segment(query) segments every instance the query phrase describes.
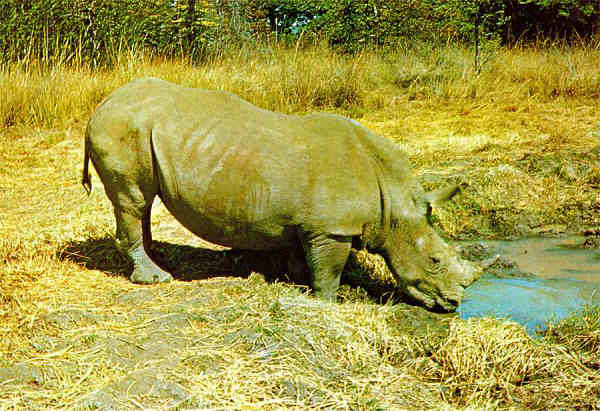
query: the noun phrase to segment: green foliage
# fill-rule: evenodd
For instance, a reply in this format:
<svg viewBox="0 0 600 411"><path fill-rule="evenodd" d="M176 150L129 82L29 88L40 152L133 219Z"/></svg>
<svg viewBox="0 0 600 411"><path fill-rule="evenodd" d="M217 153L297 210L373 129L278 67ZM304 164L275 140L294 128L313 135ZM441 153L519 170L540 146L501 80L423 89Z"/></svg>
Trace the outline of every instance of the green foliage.
<svg viewBox="0 0 600 411"><path fill-rule="evenodd" d="M329 43L346 51L356 51L368 45L384 45L395 39L412 37L429 38L431 33L431 20L427 17L431 15L432 9L426 1L416 0L369 0L365 1L345 0L329 0L327 12L317 23L326 36Z"/></svg>
<svg viewBox="0 0 600 411"><path fill-rule="evenodd" d="M509 23L506 27L506 37L510 40L522 39L529 40L541 37L559 37L563 38L582 37L589 37L600 29L600 5L597 0L521 0L517 1L513 0L508 2L507 13L510 18Z"/></svg>
<svg viewBox="0 0 600 411"><path fill-rule="evenodd" d="M452 38L457 38L470 41L474 40L474 36L479 35L489 39L501 37L505 26L509 20L505 13L506 5L506 0L448 0L446 1L437 1L435 8L438 15L438 28L445 37Z"/></svg>
<svg viewBox="0 0 600 411"><path fill-rule="evenodd" d="M549 37L572 39L588 38L600 31L600 10L597 0L96 0L0 0L0 59L4 61L22 60L33 57L47 64L74 61L95 66L114 63L123 52L142 49L161 56L185 55L195 61L236 48L227 46L252 41L256 38L295 41L301 37L326 40L334 49L357 53L365 48L393 46L413 40L474 42L476 38L496 44L511 44Z"/></svg>
<svg viewBox="0 0 600 411"><path fill-rule="evenodd" d="M141 48L163 55L185 54L196 60L216 51L222 45L241 38L245 33L245 26L242 21L239 1L217 2L203 0L99 0L95 1L77 0L0 0L0 51L4 60L17 60L35 56L44 60L61 61L75 59L88 61L94 66L109 62L122 52L123 48Z"/></svg>
<svg viewBox="0 0 600 411"><path fill-rule="evenodd" d="M247 16L251 23L254 32L261 36L268 36L274 33L279 39L282 35L284 38L300 36L315 19L319 19L326 11L324 2L320 0L246 0L244 7L247 12Z"/></svg>
<svg viewBox="0 0 600 411"><path fill-rule="evenodd" d="M433 24L432 9L427 0L314 0L305 1L295 0L247 0L246 7L252 26L263 35L276 34L277 38L295 39L307 33L311 33L317 37L326 39L329 44L338 49L353 52L372 45L384 45L396 39L410 37L431 38Z"/></svg>
<svg viewBox="0 0 600 411"><path fill-rule="evenodd" d="M312 0L304 2L297 0L248 0L246 4L253 27L260 27L262 34L276 33L297 36L308 30L326 39L333 46L346 51L356 51L368 46L395 43L398 39L447 40L473 41L476 36L497 42L512 43L521 40L536 40L540 37L548 36L556 38L591 37L600 27L600 9L595 0L390 0Z"/></svg>
<svg viewBox="0 0 600 411"><path fill-rule="evenodd" d="M561 38L590 37L599 29L600 13L598 2L594 0L444 0L430 0L436 4L436 9L439 13L438 22L441 31L451 36L455 35L464 39L471 39L475 30L475 26L478 22L481 32L487 37L495 37L506 43L513 43L517 41L537 40L541 37Z"/></svg>

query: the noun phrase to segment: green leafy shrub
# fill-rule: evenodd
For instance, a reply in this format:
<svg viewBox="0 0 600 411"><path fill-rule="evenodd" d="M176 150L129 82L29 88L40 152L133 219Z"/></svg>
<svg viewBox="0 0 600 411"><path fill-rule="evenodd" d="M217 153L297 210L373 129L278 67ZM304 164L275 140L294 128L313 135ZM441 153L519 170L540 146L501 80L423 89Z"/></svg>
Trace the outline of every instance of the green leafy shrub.
<svg viewBox="0 0 600 411"><path fill-rule="evenodd" d="M590 38L600 31L600 4L595 0L96 0L0 0L0 60L5 61L25 60L32 57L48 65L70 61L89 64L94 67L113 63L123 52L142 49L154 55L167 56L182 55L196 62L229 51L236 51L241 43L254 43L255 39L271 39L296 42L301 38L323 40L336 49L345 52L358 52L367 48L392 46L417 40L437 43L451 41L472 43L477 39L507 44L550 38L573 40Z"/></svg>
<svg viewBox="0 0 600 411"><path fill-rule="evenodd" d="M598 3L593 0L370 0L312 0L308 1L290 0L246 0L246 6L252 25L264 35L269 33L297 37L308 31L326 39L330 45L345 51L355 51L375 45L380 45L405 39L473 41L476 36L509 44L521 41L529 41L547 37L572 39L591 38L600 28L600 11Z"/></svg>
<svg viewBox="0 0 600 411"><path fill-rule="evenodd" d="M144 49L160 55L184 54L196 60L201 59L210 53L217 53L222 46L233 41L240 41L247 32L240 1L216 2L205 0L166 1L162 0L99 0L92 2L80 0L0 0L0 51L4 60L21 60L32 56L50 62L78 59L87 61L95 65L106 63L125 49Z"/></svg>

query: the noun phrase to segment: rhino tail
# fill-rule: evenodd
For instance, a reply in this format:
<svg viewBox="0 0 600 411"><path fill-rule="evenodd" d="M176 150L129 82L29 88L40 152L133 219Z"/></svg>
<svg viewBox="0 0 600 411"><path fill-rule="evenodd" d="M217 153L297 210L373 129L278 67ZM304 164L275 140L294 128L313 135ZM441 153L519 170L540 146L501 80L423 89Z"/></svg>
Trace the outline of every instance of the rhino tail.
<svg viewBox="0 0 600 411"><path fill-rule="evenodd" d="M89 151L89 140L86 132L84 147L83 173L82 180L81 182L88 196L91 194L92 190L91 174L89 172L89 162L90 158Z"/></svg>

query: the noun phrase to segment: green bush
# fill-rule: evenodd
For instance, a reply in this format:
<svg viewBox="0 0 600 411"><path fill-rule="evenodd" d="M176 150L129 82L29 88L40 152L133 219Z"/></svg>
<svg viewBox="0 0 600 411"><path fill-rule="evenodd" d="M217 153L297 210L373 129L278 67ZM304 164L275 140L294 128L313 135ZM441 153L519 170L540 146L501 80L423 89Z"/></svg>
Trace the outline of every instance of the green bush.
<svg viewBox="0 0 600 411"><path fill-rule="evenodd" d="M85 0L0 0L0 51L4 60L15 60L34 57L44 60L66 60L77 58L88 61L95 65L107 63L124 48L142 48L155 54L168 55L183 53L195 59L200 59L211 53L216 53L225 44L243 39L246 29L240 8L241 2L215 2L204 0L169 1L165 0L99 0L92 2Z"/></svg>
<svg viewBox="0 0 600 411"><path fill-rule="evenodd" d="M293 0L247 0L246 5L248 16L254 27L260 28L262 34L275 33L296 36L308 31L326 39L331 45L346 51L356 51L368 46L392 43L399 39L448 40L473 41L476 33L482 38L487 38L510 44L520 41L529 41L547 37L566 39L592 37L600 28L600 10L597 1L593 0L314 0L307 1Z"/></svg>
<svg viewBox="0 0 600 411"><path fill-rule="evenodd" d="M545 37L570 39L579 37L586 38L598 33L600 29L600 3L596 0L513 0L507 2L506 13L508 21L504 29L504 35L507 41L511 42L519 40L534 40Z"/></svg>
<svg viewBox="0 0 600 411"><path fill-rule="evenodd" d="M330 0L327 12L322 19L318 20L317 25L324 34L331 45L347 51L355 51L371 45L383 46L393 40L417 37L421 39L430 40L433 34L431 17L434 10L425 1L417 0L369 0L365 1L345 0Z"/></svg>
<svg viewBox="0 0 600 411"><path fill-rule="evenodd" d="M97 66L113 62L125 50L140 49L162 56L184 55L195 61L236 48L231 46L261 38L289 41L297 41L300 37L325 40L334 48L347 52L356 52L366 48L383 47L413 40L473 42L475 38L508 44L545 38L578 39L591 37L600 30L600 12L597 0L95 0L0 0L0 58L4 61L15 61L33 57L47 64L74 60Z"/></svg>
<svg viewBox="0 0 600 411"><path fill-rule="evenodd" d="M479 23L480 33L488 37L496 37L506 44L513 44L519 41L533 41L543 38L559 39L588 38L594 35L600 28L600 9L597 1L592 0L437 0L432 0L438 13L438 26L441 32L470 40L475 32L475 25Z"/></svg>

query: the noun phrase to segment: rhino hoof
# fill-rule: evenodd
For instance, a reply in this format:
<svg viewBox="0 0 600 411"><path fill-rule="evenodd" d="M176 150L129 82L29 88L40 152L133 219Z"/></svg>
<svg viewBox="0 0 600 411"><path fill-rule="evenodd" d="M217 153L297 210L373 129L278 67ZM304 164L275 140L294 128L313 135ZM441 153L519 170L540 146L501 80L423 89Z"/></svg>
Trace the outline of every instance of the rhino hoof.
<svg viewBox="0 0 600 411"><path fill-rule="evenodd" d="M168 273L162 270L143 271L135 268L130 278L133 283L142 284L152 284L169 282L173 280L173 277Z"/></svg>

